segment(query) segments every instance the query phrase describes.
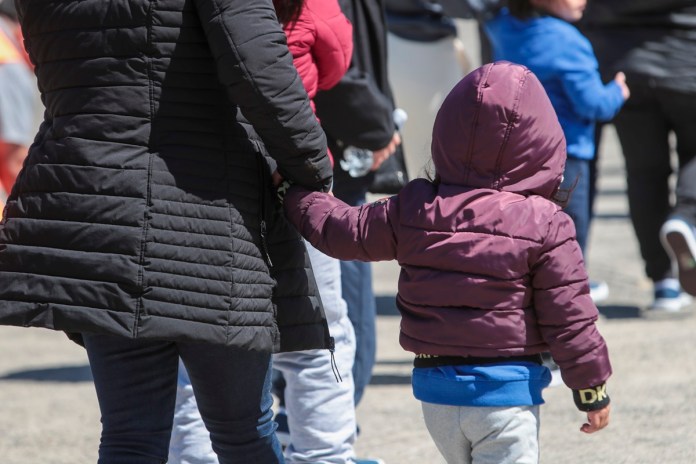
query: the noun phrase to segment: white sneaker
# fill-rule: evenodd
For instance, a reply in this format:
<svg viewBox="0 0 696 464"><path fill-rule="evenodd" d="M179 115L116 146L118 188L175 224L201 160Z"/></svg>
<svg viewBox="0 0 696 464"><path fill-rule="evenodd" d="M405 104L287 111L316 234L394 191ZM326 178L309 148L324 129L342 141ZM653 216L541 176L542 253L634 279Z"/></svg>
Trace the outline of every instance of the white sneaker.
<svg viewBox="0 0 696 464"><path fill-rule="evenodd" d="M674 264L677 268L680 285L683 290L692 295L696 295L696 240L694 226L680 218L671 218L662 225L660 232L660 237L664 247L670 256Z"/></svg>
<svg viewBox="0 0 696 464"><path fill-rule="evenodd" d="M603 281L595 281L591 280L589 283L590 289L590 295L594 303L597 304L605 300L609 297L609 288L607 283Z"/></svg>
<svg viewBox="0 0 696 464"><path fill-rule="evenodd" d="M683 308L691 303L692 299L688 294L681 292L679 282L675 279L670 278L655 282L654 288L654 302L649 306L648 311L652 314L660 313L673 314L682 312Z"/></svg>

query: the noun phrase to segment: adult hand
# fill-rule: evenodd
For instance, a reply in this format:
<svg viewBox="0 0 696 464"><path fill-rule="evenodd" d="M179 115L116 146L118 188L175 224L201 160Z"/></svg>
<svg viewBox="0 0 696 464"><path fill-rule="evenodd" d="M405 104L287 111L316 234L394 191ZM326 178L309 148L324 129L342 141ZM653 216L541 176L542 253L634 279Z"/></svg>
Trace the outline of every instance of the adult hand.
<svg viewBox="0 0 696 464"><path fill-rule="evenodd" d="M580 430L585 433L590 434L598 431L604 428L608 425L609 421L610 409L610 405L606 405L608 406L598 410L587 412L587 418L588 422L582 425Z"/></svg>
<svg viewBox="0 0 696 464"><path fill-rule="evenodd" d="M279 170L275 170L272 174L272 181L273 185L277 188L283 181L284 180L282 176L278 171Z"/></svg>
<svg viewBox="0 0 696 464"><path fill-rule="evenodd" d="M391 140L387 146L379 150L375 150L373 153L373 163L370 171L376 171L386 159L393 154L401 143L400 135L396 130Z"/></svg>
<svg viewBox="0 0 696 464"><path fill-rule="evenodd" d="M624 73L622 72L618 72L615 77L614 80L619 86L621 90L624 100L627 100L630 96L630 90L627 85L626 82L626 77Z"/></svg>

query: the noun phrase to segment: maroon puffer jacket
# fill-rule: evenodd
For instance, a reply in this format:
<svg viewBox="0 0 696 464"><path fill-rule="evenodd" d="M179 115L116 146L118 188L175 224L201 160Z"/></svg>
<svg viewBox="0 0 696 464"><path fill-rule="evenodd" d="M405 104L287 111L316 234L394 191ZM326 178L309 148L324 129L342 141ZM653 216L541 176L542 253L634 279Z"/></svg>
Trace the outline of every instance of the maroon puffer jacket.
<svg viewBox="0 0 696 464"><path fill-rule="evenodd" d="M408 351L427 354L492 357L540 353L549 349L560 367L566 385L576 389L602 384L612 373L605 342L594 325L599 314L589 295L588 279L571 219L549 200L560 184L565 160L565 143L562 130L544 90L535 76L526 68L503 61L479 68L459 82L444 101L434 124L432 148L433 162L441 183L417 179L406 186L398 196L360 207L350 207L331 196L294 187L288 192L285 203L290 219L314 246L337 259L373 261L397 259L402 268L398 288L397 303L402 315L400 343Z"/></svg>

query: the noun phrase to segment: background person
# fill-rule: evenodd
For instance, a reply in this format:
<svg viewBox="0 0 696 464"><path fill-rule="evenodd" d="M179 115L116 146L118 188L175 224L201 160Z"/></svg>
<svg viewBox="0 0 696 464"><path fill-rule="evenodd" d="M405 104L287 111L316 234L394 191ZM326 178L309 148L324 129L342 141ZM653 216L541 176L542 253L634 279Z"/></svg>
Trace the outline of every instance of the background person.
<svg viewBox="0 0 696 464"><path fill-rule="evenodd" d="M591 164L595 154L595 122L611 120L622 107L629 94L624 75L620 72L606 85L602 82L596 58L589 41L571 24L581 20L587 0L514 0L494 18L486 22L486 31L491 40L495 59L511 61L526 66L536 74L547 92L557 114L566 138L568 152L562 188L573 191L564 210L572 217L576 230L578 242L586 260L591 218ZM605 282L591 282L591 293L596 302L606 299L609 291Z"/></svg>
<svg viewBox="0 0 696 464"><path fill-rule="evenodd" d="M682 311L692 299L683 291L696 295L696 243L693 230L696 219L696 143L696 116L692 109L696 103L696 0L658 1L594 0L589 3L582 29L593 44L602 70L606 75L623 70L632 95L624 108L613 121L619 137L625 161L630 215L645 266L645 273L652 282L654 298L648 313L673 313ZM671 188L670 179L674 171L671 161L672 148L676 153L679 162L676 171L676 188Z"/></svg>
<svg viewBox="0 0 696 464"><path fill-rule="evenodd" d="M401 142L393 117L395 106L388 78L387 59L387 35L383 0L338 0L342 10L353 26L354 45L351 66L339 83L330 90L319 92L315 98L317 114L327 135L329 146L335 158L333 191L336 196L351 205L365 204L368 190L374 178L374 173L388 157L394 154ZM348 315L353 325L356 339L356 351L353 373L355 388L355 404L358 405L371 378L376 356L376 305L372 281L372 269L369 263L354 261L341 261L342 294L348 309ZM373 163L366 175L354 177L341 168L344 150L348 145L373 151Z"/></svg>
<svg viewBox="0 0 696 464"><path fill-rule="evenodd" d="M3 205L13 185L25 159L36 130L38 98L32 67L22 43L22 37L13 0L1 0L0 5L0 203Z"/></svg>

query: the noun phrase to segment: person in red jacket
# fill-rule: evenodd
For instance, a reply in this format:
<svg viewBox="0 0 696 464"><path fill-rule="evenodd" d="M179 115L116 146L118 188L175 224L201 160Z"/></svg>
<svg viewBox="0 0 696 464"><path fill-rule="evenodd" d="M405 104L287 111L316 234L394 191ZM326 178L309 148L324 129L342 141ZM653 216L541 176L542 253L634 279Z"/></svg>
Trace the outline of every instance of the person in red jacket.
<svg viewBox="0 0 696 464"><path fill-rule="evenodd" d="M32 72L33 68L23 44L22 34L18 21L16 8L12 0L0 0L0 206L4 206L4 201L11 191L26 156L38 125L37 113L39 98L34 77Z"/></svg>
<svg viewBox="0 0 696 464"><path fill-rule="evenodd" d="M596 327L598 311L590 296L588 279L572 220L556 202L568 195L560 189L566 156L565 137L549 99L537 77L524 66L499 61L479 68L462 79L446 97L435 119L432 140L432 159L435 171L434 180L414 179L396 196L355 208L332 196L292 186L283 200L286 213L302 235L318 249L336 258L368 261L397 260L401 269L396 303L402 315L400 341L403 348L416 354L412 382L415 397L422 402L426 426L447 463L475 462L485 453L487 463L538 462L539 406L544 402L541 393L550 381L549 369L541 364L540 352L550 351L560 367L564 383L572 389L577 407L587 413L587 422L580 427L584 433L593 433L608 425L610 406L605 384L612 372L606 344Z"/></svg>
<svg viewBox="0 0 696 464"><path fill-rule="evenodd" d="M370 462L355 459L353 445L355 440L356 426L352 370L355 353L355 337L352 324L348 318L346 303L341 297L340 261L323 254L307 243L308 251L331 333L335 342L333 354L324 349L274 354L273 366L283 376L275 390L282 403L275 420L280 424L276 433L285 447L285 459L289 463L324 462L347 463ZM313 99L319 90L328 89L336 85L349 67L353 49L352 26L343 14L336 0L274 0L274 6L287 37L288 47L293 57L293 61L314 109ZM169 457L169 463L217 464L218 460L211 447L207 432L197 409L190 382L184 366L180 364L176 410ZM337 382L332 366L339 370L341 381Z"/></svg>

